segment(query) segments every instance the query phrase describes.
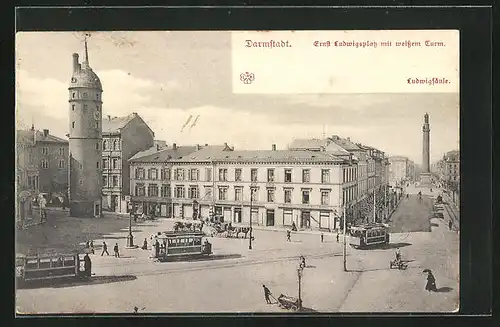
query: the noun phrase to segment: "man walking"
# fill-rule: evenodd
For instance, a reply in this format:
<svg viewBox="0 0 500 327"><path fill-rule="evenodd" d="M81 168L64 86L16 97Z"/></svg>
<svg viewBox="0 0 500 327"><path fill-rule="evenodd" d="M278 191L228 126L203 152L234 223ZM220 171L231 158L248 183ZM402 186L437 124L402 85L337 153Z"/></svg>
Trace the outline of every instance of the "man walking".
<svg viewBox="0 0 500 327"><path fill-rule="evenodd" d="M286 234L287 232L287 241L290 242L291 242L291 234L290 230L287 230Z"/></svg>
<svg viewBox="0 0 500 327"><path fill-rule="evenodd" d="M325 242L324 241L324 235L322 232L320 238L321 236L321 243Z"/></svg>
<svg viewBox="0 0 500 327"><path fill-rule="evenodd" d="M118 258L120 257L119 253L118 244L116 243L114 247L114 256Z"/></svg>
<svg viewBox="0 0 500 327"><path fill-rule="evenodd" d="M105 252L109 257L109 254L107 249L107 245L103 240L103 249L101 255L102 257L104 254Z"/></svg>
<svg viewBox="0 0 500 327"><path fill-rule="evenodd" d="M271 304L270 296L271 294L270 290L264 285L261 286L263 286L265 299L267 304Z"/></svg>
<svg viewBox="0 0 500 327"><path fill-rule="evenodd" d="M451 232L453 224L451 220L450 219L448 226L449 226L449 229Z"/></svg>
<svg viewBox="0 0 500 327"><path fill-rule="evenodd" d="M339 233L337 232L336 238L336 242L339 243Z"/></svg>

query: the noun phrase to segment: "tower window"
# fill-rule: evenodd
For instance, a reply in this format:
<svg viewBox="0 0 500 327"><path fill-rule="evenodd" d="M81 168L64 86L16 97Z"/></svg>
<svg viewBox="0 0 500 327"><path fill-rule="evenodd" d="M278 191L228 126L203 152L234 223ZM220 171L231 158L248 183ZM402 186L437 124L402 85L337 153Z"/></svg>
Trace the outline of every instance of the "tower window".
<svg viewBox="0 0 500 327"><path fill-rule="evenodd" d="M81 185L83 185L83 181L81 178L79 181L80 186Z"/></svg>
<svg viewBox="0 0 500 327"><path fill-rule="evenodd" d="M98 160L96 163L96 168L99 168L100 166L100 164Z"/></svg>
<svg viewBox="0 0 500 327"><path fill-rule="evenodd" d="M97 141L95 148L97 150L99 150L99 144Z"/></svg>
<svg viewBox="0 0 500 327"><path fill-rule="evenodd" d="M73 103L72 108L73 112L75 109L75 105Z"/></svg>
<svg viewBox="0 0 500 327"><path fill-rule="evenodd" d="M96 109L99 110L100 110L100 106L98 105L96 105Z"/></svg>
<svg viewBox="0 0 500 327"><path fill-rule="evenodd" d="M96 93L96 99L99 99L99 93Z"/></svg>
<svg viewBox="0 0 500 327"><path fill-rule="evenodd" d="M85 98L88 97L88 93L86 92L85 92L81 95Z"/></svg>
<svg viewBox="0 0 500 327"><path fill-rule="evenodd" d="M87 110L88 109L88 105L86 104L84 104L83 107L84 110Z"/></svg>
<svg viewBox="0 0 500 327"><path fill-rule="evenodd" d="M76 92L73 92L72 94L72 98L75 99L76 97Z"/></svg>
<svg viewBox="0 0 500 327"><path fill-rule="evenodd" d="M75 122L72 122L72 128L75 128Z"/></svg>
<svg viewBox="0 0 500 327"><path fill-rule="evenodd" d="M99 122L96 122L95 124L95 128L99 128Z"/></svg>

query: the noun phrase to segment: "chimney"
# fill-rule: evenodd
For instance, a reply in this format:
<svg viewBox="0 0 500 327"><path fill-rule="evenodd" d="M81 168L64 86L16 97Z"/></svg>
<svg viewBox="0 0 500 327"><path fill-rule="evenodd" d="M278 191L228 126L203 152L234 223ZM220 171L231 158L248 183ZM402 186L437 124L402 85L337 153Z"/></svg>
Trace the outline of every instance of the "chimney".
<svg viewBox="0 0 500 327"><path fill-rule="evenodd" d="M349 136L348 138L347 136L347 141L351 142L349 141L351 141Z"/></svg>
<svg viewBox="0 0 500 327"><path fill-rule="evenodd" d="M198 143L196 146L196 150L200 150L201 148L201 147Z"/></svg>
<svg viewBox="0 0 500 327"><path fill-rule="evenodd" d="M31 131L35 131L34 124L32 124L31 129Z"/></svg>
<svg viewBox="0 0 500 327"><path fill-rule="evenodd" d="M177 148L177 147L176 143L173 143L172 146L173 150L176 150Z"/></svg>
<svg viewBox="0 0 500 327"><path fill-rule="evenodd" d="M276 144L272 144L272 151L276 151Z"/></svg>
<svg viewBox="0 0 500 327"><path fill-rule="evenodd" d="M156 144L156 150L159 151L160 149L160 144Z"/></svg>
<svg viewBox="0 0 500 327"><path fill-rule="evenodd" d="M77 53L73 53L73 73L76 73L80 70L80 66L78 61L79 59L79 55Z"/></svg>
<svg viewBox="0 0 500 327"><path fill-rule="evenodd" d="M205 146L208 146L208 143L205 143Z"/></svg>
<svg viewBox="0 0 500 327"><path fill-rule="evenodd" d="M111 121L111 116L109 115L107 115L109 121L110 119Z"/></svg>
<svg viewBox="0 0 500 327"><path fill-rule="evenodd" d="M46 138L48 136L49 132L49 130L48 129L44 129L43 132L44 137Z"/></svg>
<svg viewBox="0 0 500 327"><path fill-rule="evenodd" d="M224 142L224 147L227 148L228 146L227 142Z"/></svg>
<svg viewBox="0 0 500 327"><path fill-rule="evenodd" d="M332 135L332 139L335 140L339 140L339 136L337 135Z"/></svg>

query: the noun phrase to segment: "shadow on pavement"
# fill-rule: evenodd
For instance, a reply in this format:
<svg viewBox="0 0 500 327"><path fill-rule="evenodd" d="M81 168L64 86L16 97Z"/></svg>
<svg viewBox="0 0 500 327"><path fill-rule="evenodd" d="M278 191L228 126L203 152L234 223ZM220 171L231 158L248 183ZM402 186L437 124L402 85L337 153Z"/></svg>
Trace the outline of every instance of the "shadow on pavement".
<svg viewBox="0 0 500 327"><path fill-rule="evenodd" d="M311 308L303 307L302 308L297 311L298 312L302 312L300 313L307 312L305 313L310 312L319 312Z"/></svg>
<svg viewBox="0 0 500 327"><path fill-rule="evenodd" d="M113 276L95 276L88 279L69 279L61 280L39 281L28 282L18 286L19 289L49 288L58 288L73 287L87 285L93 285L110 283L117 282L129 281L137 279L137 277L132 275L118 275Z"/></svg>
<svg viewBox="0 0 500 327"><path fill-rule="evenodd" d="M370 247L365 248L360 251L380 250L386 250L391 249L400 248L412 245L411 243L402 242L399 242L395 243L391 243L378 246Z"/></svg>
<svg viewBox="0 0 500 327"><path fill-rule="evenodd" d="M440 287L442 288L438 288L435 292L442 293L447 293L453 290L453 288L449 287Z"/></svg>
<svg viewBox="0 0 500 327"><path fill-rule="evenodd" d="M208 261L216 260L231 259L235 259L240 258L243 256L240 254L228 254L224 255L214 255L195 258L185 258L173 259L161 261L159 262L164 262L168 263L169 262L187 262Z"/></svg>

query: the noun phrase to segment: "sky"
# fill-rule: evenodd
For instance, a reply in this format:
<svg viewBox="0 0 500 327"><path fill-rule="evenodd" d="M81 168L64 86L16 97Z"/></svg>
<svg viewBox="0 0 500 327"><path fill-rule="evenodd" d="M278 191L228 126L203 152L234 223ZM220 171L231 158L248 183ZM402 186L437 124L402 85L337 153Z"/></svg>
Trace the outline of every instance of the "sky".
<svg viewBox="0 0 500 327"><path fill-rule="evenodd" d="M103 87L103 119L109 116L124 116L136 111L154 131L156 139L164 140L169 144L221 144L226 142L238 149L271 149L272 144L276 144L278 149L284 149L294 138L320 138L326 135L337 135L378 148L388 155L406 156L418 163L422 160L422 127L424 114L429 112L431 129L431 162L440 159L444 153L459 148L459 93L298 94L236 94L232 92L231 65L231 32L149 32L92 32L88 41L89 63L101 80ZM16 34L16 129L25 129L34 124L38 130L49 129L52 134L62 137L68 132L68 88L72 71L72 53L77 52L84 57L83 32L23 32ZM199 115L195 126L181 129L191 115L191 122Z"/></svg>

